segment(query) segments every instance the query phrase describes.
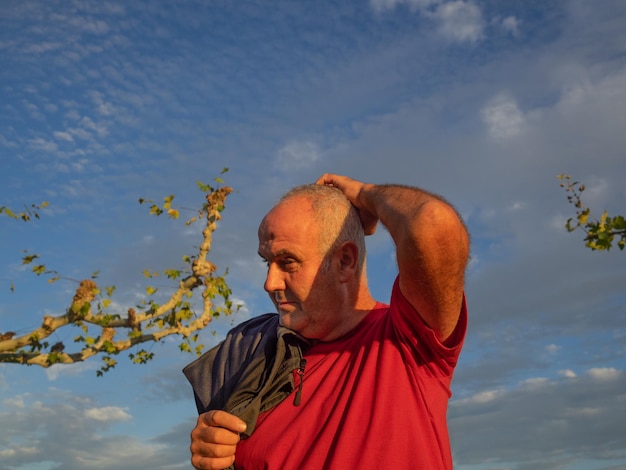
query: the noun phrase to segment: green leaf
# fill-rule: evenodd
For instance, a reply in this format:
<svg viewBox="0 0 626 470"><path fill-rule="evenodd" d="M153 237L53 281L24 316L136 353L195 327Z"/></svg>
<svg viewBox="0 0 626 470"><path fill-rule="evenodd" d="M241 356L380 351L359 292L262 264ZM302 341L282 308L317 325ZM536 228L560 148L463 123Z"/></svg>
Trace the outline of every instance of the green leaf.
<svg viewBox="0 0 626 470"><path fill-rule="evenodd" d="M49 364L53 364L61 362L60 354L59 354L55 352L48 354L46 361Z"/></svg>
<svg viewBox="0 0 626 470"><path fill-rule="evenodd" d="M110 354L114 354L118 352L118 351L115 345L110 341L105 341L102 346L102 349L108 353Z"/></svg>
<svg viewBox="0 0 626 470"><path fill-rule="evenodd" d="M160 216L163 211L155 204L153 204L150 208L150 212L148 212L152 215L155 215Z"/></svg>
<svg viewBox="0 0 626 470"><path fill-rule="evenodd" d="M142 332L139 330L132 330L128 335L129 339L136 339L142 336Z"/></svg>
<svg viewBox="0 0 626 470"><path fill-rule="evenodd" d="M32 271L38 276L45 272L45 265L36 265L38 266L33 266Z"/></svg>
<svg viewBox="0 0 626 470"><path fill-rule="evenodd" d="M36 254L32 255L24 256L22 259L22 264L24 265L29 264L35 259L39 258L40 257Z"/></svg>
<svg viewBox="0 0 626 470"><path fill-rule="evenodd" d="M182 274L180 270L171 269L169 270L164 270L164 274L170 279L177 279Z"/></svg>
<svg viewBox="0 0 626 470"><path fill-rule="evenodd" d="M4 206L3 206L1 207L0 208L0 213L4 213L3 212L8 216L14 219L18 219L18 217L8 208Z"/></svg>
<svg viewBox="0 0 626 470"><path fill-rule="evenodd" d="M171 203L175 196L173 194L164 198L164 202L163 207L164 209L168 209L171 207Z"/></svg>
<svg viewBox="0 0 626 470"><path fill-rule="evenodd" d="M89 312L91 306L89 302L84 302L84 303L79 310L79 314L83 317Z"/></svg>
<svg viewBox="0 0 626 470"><path fill-rule="evenodd" d="M212 192L213 190L212 186L205 184L199 181L196 182L196 183L198 187L201 191L205 193Z"/></svg>

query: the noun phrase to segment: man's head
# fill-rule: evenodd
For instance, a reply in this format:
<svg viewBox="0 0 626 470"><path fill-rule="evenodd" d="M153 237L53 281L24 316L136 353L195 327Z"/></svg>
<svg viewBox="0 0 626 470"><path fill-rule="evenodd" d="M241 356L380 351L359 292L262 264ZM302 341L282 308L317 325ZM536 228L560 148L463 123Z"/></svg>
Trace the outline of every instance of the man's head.
<svg viewBox="0 0 626 470"><path fill-rule="evenodd" d="M330 340L345 327L344 315L352 309L364 276L365 245L363 232L358 214L344 195L337 189L324 186L307 185L295 188L289 192L268 212L259 227L259 255L269 264L265 287L276 306L283 325L311 339Z"/></svg>

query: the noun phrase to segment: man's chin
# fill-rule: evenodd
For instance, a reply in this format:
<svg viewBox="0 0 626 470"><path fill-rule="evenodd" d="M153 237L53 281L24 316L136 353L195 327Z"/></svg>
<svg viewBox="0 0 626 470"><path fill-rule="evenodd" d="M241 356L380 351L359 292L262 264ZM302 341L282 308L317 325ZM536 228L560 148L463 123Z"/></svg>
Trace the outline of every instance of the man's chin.
<svg viewBox="0 0 626 470"><path fill-rule="evenodd" d="M299 332L299 329L303 326L298 324L299 323L296 317L298 313L293 311L288 311L278 308L279 322L280 325L293 331Z"/></svg>
<svg viewBox="0 0 626 470"><path fill-rule="evenodd" d="M292 314L289 312L283 311L285 310L278 309L279 320L279 324L284 327L290 328L292 323L293 323Z"/></svg>

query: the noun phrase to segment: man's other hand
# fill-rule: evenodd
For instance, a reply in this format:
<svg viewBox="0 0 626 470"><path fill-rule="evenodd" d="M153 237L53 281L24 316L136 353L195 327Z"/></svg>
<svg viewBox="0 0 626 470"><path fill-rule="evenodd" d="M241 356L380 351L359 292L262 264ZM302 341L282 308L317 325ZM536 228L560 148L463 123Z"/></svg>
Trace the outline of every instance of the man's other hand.
<svg viewBox="0 0 626 470"><path fill-rule="evenodd" d="M240 440L240 433L246 430L246 424L236 416L220 410L212 410L202 414L198 417L197 424L191 433L191 462L194 468L204 470L222 470L232 465L235 459L236 446Z"/></svg>

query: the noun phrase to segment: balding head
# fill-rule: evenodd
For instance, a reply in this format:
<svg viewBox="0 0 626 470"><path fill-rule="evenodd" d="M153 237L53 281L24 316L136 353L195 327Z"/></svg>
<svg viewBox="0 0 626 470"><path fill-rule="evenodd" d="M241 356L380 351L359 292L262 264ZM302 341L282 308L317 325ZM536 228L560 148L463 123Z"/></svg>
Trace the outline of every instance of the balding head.
<svg viewBox="0 0 626 470"><path fill-rule="evenodd" d="M331 253L344 242L352 242L358 247L358 267L360 272L365 262L365 238L358 212L341 191L334 187L312 184L308 184L292 188L282 197L274 207L278 206L294 198L307 198L311 203L312 215L316 224L319 228L318 246L320 253L325 256Z"/></svg>

